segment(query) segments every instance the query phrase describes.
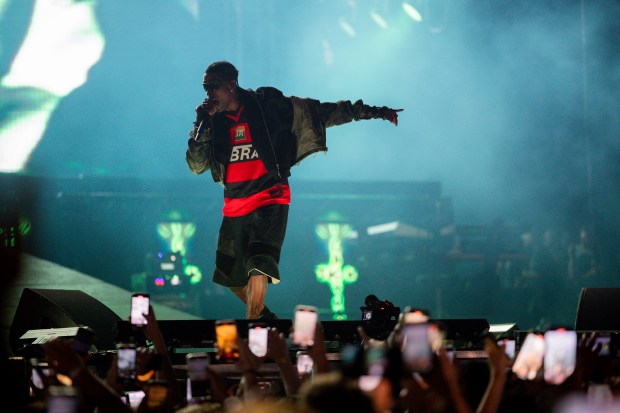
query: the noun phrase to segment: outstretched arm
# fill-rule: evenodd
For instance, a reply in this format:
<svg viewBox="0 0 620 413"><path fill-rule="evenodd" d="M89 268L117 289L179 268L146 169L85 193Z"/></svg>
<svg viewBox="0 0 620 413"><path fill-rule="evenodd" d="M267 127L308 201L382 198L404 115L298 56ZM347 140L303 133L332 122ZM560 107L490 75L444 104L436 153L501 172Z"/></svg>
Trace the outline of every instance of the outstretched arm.
<svg viewBox="0 0 620 413"><path fill-rule="evenodd" d="M349 122L353 120L378 119L388 120L396 126L398 123L398 113L404 109L394 109L383 106L382 107L365 105L362 100L358 100L354 103L345 100L334 103L321 103L319 111L326 127L335 126Z"/></svg>
<svg viewBox="0 0 620 413"><path fill-rule="evenodd" d="M240 385L241 394L245 395L249 393L253 393L258 392L257 385L257 375L264 358L255 356L249 348L248 340L238 338L239 354L239 359L236 364L239 369L244 373Z"/></svg>
<svg viewBox="0 0 620 413"><path fill-rule="evenodd" d="M286 393L289 396L293 396L297 395L301 382L296 366L293 365L291 361L287 344L283 333L281 333L275 328L270 328L268 331L268 349L267 356L275 362L280 372Z"/></svg>
<svg viewBox="0 0 620 413"><path fill-rule="evenodd" d="M445 381L449 394L454 406L455 411L458 413L473 413L473 411L461 393L460 387L458 383L458 373L448 356L445 349L441 348L437 354L439 363L441 368L441 372Z"/></svg>
<svg viewBox="0 0 620 413"><path fill-rule="evenodd" d="M175 405L179 405L183 403L184 399L177 383L176 376L165 342L164 338L157 321L153 307L149 305L149 313L144 315L147 320L147 324L144 327L143 331L146 338L153 343L154 351L161 356L162 360L160 373L162 379L168 382L170 390L171 399Z"/></svg>
<svg viewBox="0 0 620 413"><path fill-rule="evenodd" d="M506 381L506 369L509 363L503 344L498 346L491 337L484 337L484 344L485 350L488 355L488 361L490 372L489 383L481 401L477 409L477 413L495 413L499 408L502 398L504 388Z"/></svg>
<svg viewBox="0 0 620 413"><path fill-rule="evenodd" d="M323 332L323 327L320 322L317 322L315 330L314 343L308 350L308 353L311 357L313 361L314 371L318 374L330 373L331 369L329 363L327 359L327 354Z"/></svg>

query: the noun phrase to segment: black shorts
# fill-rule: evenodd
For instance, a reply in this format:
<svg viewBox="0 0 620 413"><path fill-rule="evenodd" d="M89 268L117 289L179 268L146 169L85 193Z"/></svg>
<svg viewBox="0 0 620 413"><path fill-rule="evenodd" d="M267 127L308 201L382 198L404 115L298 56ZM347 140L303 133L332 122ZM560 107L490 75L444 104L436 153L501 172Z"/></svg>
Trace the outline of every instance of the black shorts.
<svg viewBox="0 0 620 413"><path fill-rule="evenodd" d="M213 281L227 287L242 287L247 285L249 275L268 275L270 283L277 283L281 280L278 268L281 249L286 230L289 209L288 205L275 204L259 208L251 213L240 217L224 217L219 232L216 256L216 266L213 276Z"/></svg>

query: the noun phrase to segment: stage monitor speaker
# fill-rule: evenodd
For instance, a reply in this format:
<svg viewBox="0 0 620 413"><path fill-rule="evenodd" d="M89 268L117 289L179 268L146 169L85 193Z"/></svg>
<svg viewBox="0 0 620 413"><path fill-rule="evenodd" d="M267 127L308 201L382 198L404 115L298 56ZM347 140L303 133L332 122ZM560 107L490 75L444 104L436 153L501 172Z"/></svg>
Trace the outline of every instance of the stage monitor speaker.
<svg viewBox="0 0 620 413"><path fill-rule="evenodd" d="M18 354L21 346L20 337L30 330L87 326L94 330L95 334L94 345L97 350L110 350L115 348L115 342L117 331L117 323L121 318L105 305L93 297L79 290L45 289L36 289L24 288L13 319L9 334L9 343L14 354Z"/></svg>
<svg viewBox="0 0 620 413"><path fill-rule="evenodd" d="M353 344L361 342L361 338L358 331L358 327L364 326L364 322L361 320L343 320L339 321L322 321L324 341L330 341L337 342L341 344ZM392 327L393 327L392 323L385 323Z"/></svg>
<svg viewBox="0 0 620 413"><path fill-rule="evenodd" d="M455 341L456 342L466 342L481 343L482 338L489 333L490 325L486 319L438 319L437 322L446 330L446 339Z"/></svg>
<svg viewBox="0 0 620 413"><path fill-rule="evenodd" d="M217 320L158 320L158 325L161 332L168 345L172 347L183 347L187 348L196 347L207 347L215 342L215 327ZM267 327L273 327L287 335L291 329L292 323L290 319L262 320L235 319L240 338L247 338L249 325L251 323L263 323ZM143 338L132 329L128 321L122 320L117 323L118 340L127 340L131 336L139 341Z"/></svg>
<svg viewBox="0 0 620 413"><path fill-rule="evenodd" d="M496 340L509 338L514 340L519 330L519 326L515 323L504 323L500 324L489 324L489 333L493 335Z"/></svg>
<svg viewBox="0 0 620 413"><path fill-rule="evenodd" d="M575 325L575 330L588 331L620 331L620 288L582 288L579 299L578 304Z"/></svg>

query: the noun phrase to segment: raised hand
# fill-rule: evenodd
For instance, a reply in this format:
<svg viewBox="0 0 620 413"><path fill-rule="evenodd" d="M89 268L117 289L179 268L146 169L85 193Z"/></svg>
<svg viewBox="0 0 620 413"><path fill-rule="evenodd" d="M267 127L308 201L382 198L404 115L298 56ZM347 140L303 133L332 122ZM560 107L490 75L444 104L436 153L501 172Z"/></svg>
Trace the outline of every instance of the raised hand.
<svg viewBox="0 0 620 413"><path fill-rule="evenodd" d="M239 353L239 358L236 364L239 369L245 373L250 372L254 373L258 371L265 357L258 357L250 350L249 345L247 340L243 339L238 339Z"/></svg>
<svg viewBox="0 0 620 413"><path fill-rule="evenodd" d="M272 327L268 329L268 338L267 357L272 360L277 364L285 364L291 362L290 358L289 351L284 334L279 332L276 328Z"/></svg>
<svg viewBox="0 0 620 413"><path fill-rule="evenodd" d="M398 125L398 113L403 111L403 109L396 109L386 108L382 111L384 111L384 115L383 119L387 120L392 123L396 126Z"/></svg>
<svg viewBox="0 0 620 413"><path fill-rule="evenodd" d="M195 110L198 117L203 118L208 115L212 115L216 113L219 101L212 99L206 98L201 104L197 106Z"/></svg>

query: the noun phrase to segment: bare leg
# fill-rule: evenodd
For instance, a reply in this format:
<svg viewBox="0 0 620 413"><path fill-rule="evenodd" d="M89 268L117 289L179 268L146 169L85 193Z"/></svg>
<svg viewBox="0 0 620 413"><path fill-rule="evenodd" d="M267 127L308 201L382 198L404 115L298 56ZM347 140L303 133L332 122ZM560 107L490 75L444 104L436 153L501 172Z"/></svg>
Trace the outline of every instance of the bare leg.
<svg viewBox="0 0 620 413"><path fill-rule="evenodd" d="M247 303L247 293L248 287L247 285L245 286L240 288L236 287L229 287L230 290L237 296L241 299L244 304Z"/></svg>
<svg viewBox="0 0 620 413"><path fill-rule="evenodd" d="M247 319L257 319L264 307L264 303L268 284L268 277L264 275L254 275L249 277L248 281L246 297L246 315Z"/></svg>

